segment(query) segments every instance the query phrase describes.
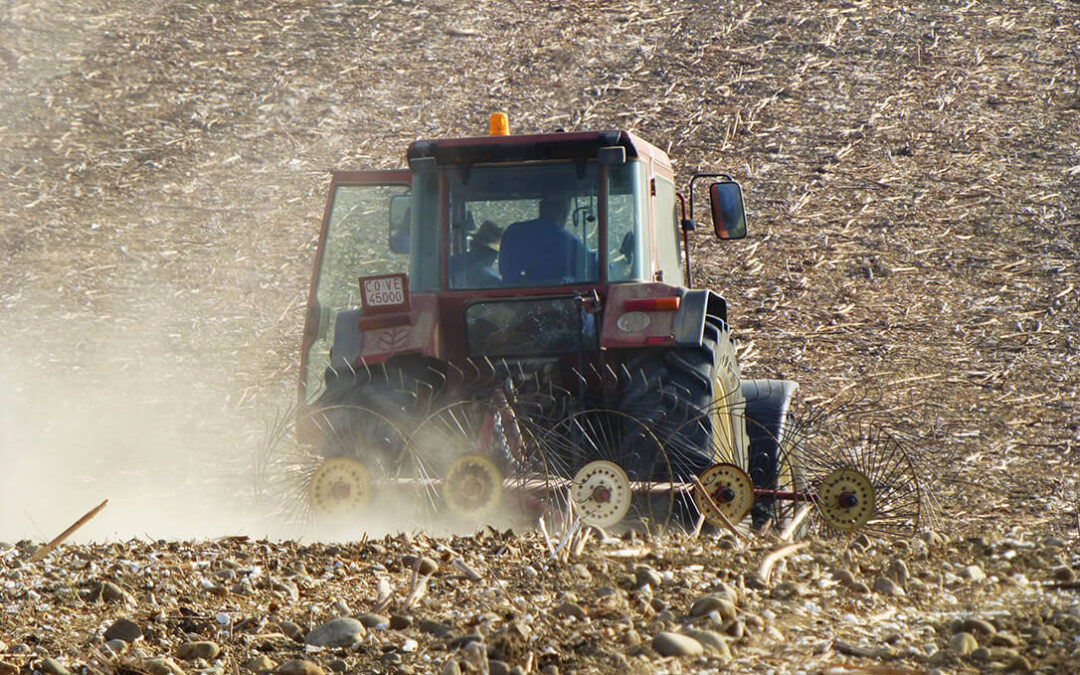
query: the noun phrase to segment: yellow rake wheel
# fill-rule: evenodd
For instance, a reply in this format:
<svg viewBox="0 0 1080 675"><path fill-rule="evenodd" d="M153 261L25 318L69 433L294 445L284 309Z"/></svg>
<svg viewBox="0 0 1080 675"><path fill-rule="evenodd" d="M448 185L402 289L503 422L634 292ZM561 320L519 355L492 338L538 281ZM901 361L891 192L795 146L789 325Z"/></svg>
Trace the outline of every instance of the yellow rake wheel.
<svg viewBox="0 0 1080 675"><path fill-rule="evenodd" d="M869 479L862 472L849 468L841 468L835 470L822 479L818 487L815 500L820 514L827 525L842 532L851 533L867 524L874 512L875 504L875 490Z"/></svg>
<svg viewBox="0 0 1080 675"><path fill-rule="evenodd" d="M578 471L574 477L571 488L571 497L575 511L579 514L584 523L606 528L616 525L626 516L631 504L631 489L629 479L625 471L613 462L598 459L587 464Z"/></svg>
<svg viewBox="0 0 1080 675"><path fill-rule="evenodd" d="M695 506L708 524L718 528L724 525L723 520L719 515L717 510L724 515L731 524L737 524L743 520L750 511L754 500L753 484L749 475L738 466L727 462L713 465L702 472L699 478L712 502L711 505L699 489L693 490L693 498Z"/></svg>
<svg viewBox="0 0 1080 675"><path fill-rule="evenodd" d="M320 514L335 515L359 511L368 506L372 498L372 488L370 475L365 465L356 459L338 456L327 459L312 474L308 487L309 502L313 510Z"/></svg>
<svg viewBox="0 0 1080 675"><path fill-rule="evenodd" d="M475 454L466 454L461 457L451 466L446 475L443 493L447 507L454 514L471 519L481 518L489 514L500 502L503 489L503 479L498 467L489 458Z"/></svg>

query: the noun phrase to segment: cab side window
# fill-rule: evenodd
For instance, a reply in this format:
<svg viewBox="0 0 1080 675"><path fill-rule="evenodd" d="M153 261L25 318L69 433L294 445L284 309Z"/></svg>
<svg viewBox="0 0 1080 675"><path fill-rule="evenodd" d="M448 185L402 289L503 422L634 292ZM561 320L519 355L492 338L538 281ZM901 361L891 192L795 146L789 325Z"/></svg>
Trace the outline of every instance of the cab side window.
<svg viewBox="0 0 1080 675"><path fill-rule="evenodd" d="M654 179L655 193L653 200L653 215L656 247L659 267L663 274L663 281L670 284L681 284L681 260L679 244L678 220L675 216L675 188L673 183L663 178L658 177Z"/></svg>

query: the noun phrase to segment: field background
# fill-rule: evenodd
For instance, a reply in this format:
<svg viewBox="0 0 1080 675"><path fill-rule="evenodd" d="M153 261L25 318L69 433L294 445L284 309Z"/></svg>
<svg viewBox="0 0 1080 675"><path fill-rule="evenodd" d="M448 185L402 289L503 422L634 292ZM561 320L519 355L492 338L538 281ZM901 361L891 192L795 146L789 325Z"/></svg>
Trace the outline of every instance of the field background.
<svg viewBox="0 0 1080 675"><path fill-rule="evenodd" d="M54 5L8 1L0 9L0 436L3 537L46 539L102 498L114 500L85 536L258 534L263 523L203 495L208 484L225 489L227 505L245 501L250 487L244 475L268 423L294 393L304 301L329 170L402 167L405 147L413 138L483 134L490 111L507 111L514 132L618 128L634 130L669 152L684 183L694 171L728 171L744 185L752 233L745 241L721 245L701 230L692 241L695 281L727 296L747 376L797 379L803 411L879 410L887 422L917 435L919 465L941 504L941 527L964 534L1011 527L1061 535L1076 531L1080 453L1080 336L1075 335L1080 291L1080 26L1076 2L528 2L119 2L81 0Z"/></svg>

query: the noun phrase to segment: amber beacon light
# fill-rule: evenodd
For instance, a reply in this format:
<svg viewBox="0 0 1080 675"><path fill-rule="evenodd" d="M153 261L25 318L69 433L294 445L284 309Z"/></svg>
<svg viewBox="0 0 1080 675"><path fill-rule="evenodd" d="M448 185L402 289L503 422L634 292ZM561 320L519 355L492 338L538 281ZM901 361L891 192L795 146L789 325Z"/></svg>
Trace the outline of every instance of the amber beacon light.
<svg viewBox="0 0 1080 675"><path fill-rule="evenodd" d="M498 112L490 115L489 122L489 135L496 136L509 135L509 128L508 117L506 113Z"/></svg>

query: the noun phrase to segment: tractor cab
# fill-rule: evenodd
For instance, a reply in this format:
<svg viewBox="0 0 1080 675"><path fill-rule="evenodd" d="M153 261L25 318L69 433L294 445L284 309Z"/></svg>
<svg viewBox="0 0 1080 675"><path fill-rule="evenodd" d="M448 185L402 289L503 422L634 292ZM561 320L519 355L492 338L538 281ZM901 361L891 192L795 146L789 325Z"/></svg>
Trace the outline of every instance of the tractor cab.
<svg viewBox="0 0 1080 675"><path fill-rule="evenodd" d="M410 355L458 364L468 360L555 358L559 355L596 354L606 349L675 343L679 339L676 313L689 263L684 240L693 223L676 191L672 165L664 152L627 131L507 135L494 116L491 136L415 141L408 150L409 171L334 173L323 221L305 327L300 403L311 404L331 380L375 363ZM740 186L724 176L709 189L714 225L721 239L745 235Z"/></svg>

